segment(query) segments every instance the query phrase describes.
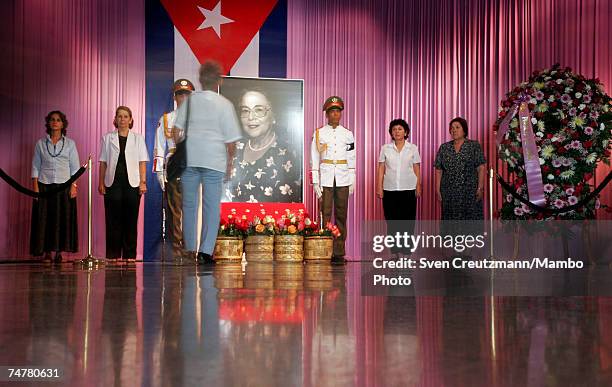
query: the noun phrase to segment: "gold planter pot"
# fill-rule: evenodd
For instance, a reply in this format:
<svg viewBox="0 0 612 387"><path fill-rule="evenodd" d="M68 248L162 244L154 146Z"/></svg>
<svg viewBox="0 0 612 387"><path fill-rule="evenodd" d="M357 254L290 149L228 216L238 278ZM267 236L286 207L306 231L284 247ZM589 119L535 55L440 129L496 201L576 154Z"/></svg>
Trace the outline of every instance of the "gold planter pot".
<svg viewBox="0 0 612 387"><path fill-rule="evenodd" d="M273 262L274 242L274 235L249 235L245 241L245 254L247 262Z"/></svg>
<svg viewBox="0 0 612 387"><path fill-rule="evenodd" d="M243 239L239 237L218 236L215 245L214 253L214 257L215 261L222 262L241 262L243 253Z"/></svg>
<svg viewBox="0 0 612 387"><path fill-rule="evenodd" d="M299 235L276 235L274 245L274 260L280 262L303 262L303 236Z"/></svg>
<svg viewBox="0 0 612 387"><path fill-rule="evenodd" d="M304 238L304 261L309 262L330 262L333 252L333 238L326 236L310 236Z"/></svg>

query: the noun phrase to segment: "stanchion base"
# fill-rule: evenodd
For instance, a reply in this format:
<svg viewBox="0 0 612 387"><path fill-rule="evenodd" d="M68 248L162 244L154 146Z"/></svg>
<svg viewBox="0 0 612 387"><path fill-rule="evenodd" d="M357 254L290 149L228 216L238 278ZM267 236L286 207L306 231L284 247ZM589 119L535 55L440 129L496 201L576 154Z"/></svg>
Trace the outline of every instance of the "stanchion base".
<svg viewBox="0 0 612 387"><path fill-rule="evenodd" d="M78 265L87 268L97 268L105 265L105 260L96 258L90 254L86 257L80 260L74 261L74 265Z"/></svg>

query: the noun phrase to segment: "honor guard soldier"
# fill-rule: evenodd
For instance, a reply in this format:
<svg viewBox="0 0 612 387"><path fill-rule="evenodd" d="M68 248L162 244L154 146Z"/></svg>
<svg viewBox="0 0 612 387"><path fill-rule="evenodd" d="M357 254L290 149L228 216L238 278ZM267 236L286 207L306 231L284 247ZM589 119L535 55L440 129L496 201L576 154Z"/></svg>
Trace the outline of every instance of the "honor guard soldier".
<svg viewBox="0 0 612 387"><path fill-rule="evenodd" d="M175 143L172 137L172 129L174 125L177 110L165 114L160 118L157 126L155 139L153 171L156 175L161 188L164 192L166 197L167 208L170 215L167 230L169 229L171 235L173 255L175 259L180 259L184 254L183 247L182 224L182 194L180 177L168 180L166 170L166 166L169 159L175 151ZM177 79L173 85L173 98L176 103L176 110L184 102L195 89L192 83L186 79Z"/></svg>
<svg viewBox="0 0 612 387"><path fill-rule="evenodd" d="M317 129L313 136L311 147L311 158L310 163L312 184L317 197L321 202L324 224L330 221L333 208L335 218L335 222L341 232L341 236L334 240L332 263L345 263L345 243L347 234L346 225L349 195L353 193L355 181L355 151L354 136L352 132L340 125L340 121L345 102L340 97L332 96L327 99L323 106L327 121L327 125Z"/></svg>

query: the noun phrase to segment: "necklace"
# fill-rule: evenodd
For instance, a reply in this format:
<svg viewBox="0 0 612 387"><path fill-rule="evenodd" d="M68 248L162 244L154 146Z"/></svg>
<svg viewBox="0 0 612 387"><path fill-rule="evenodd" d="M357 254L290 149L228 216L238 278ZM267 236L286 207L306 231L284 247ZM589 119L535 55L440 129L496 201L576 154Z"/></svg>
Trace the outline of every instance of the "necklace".
<svg viewBox="0 0 612 387"><path fill-rule="evenodd" d="M66 137L62 136L62 146L59 152L55 154L52 154L49 148L49 139L46 140L46 147L47 151L52 158L55 158L59 156L62 152L64 148L65 142L65 138Z"/></svg>
<svg viewBox="0 0 612 387"><path fill-rule="evenodd" d="M271 145L275 140L275 133L274 133L272 138L268 143L263 146L259 148L253 148L251 144L251 140L249 138L248 142L248 145L251 151L256 152L261 151L265 149Z"/></svg>

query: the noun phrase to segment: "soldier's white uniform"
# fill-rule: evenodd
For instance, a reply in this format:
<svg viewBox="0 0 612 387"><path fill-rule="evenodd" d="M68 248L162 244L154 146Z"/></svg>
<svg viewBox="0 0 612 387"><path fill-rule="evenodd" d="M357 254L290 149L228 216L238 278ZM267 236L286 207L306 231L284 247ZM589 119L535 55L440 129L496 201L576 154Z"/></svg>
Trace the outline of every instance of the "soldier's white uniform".
<svg viewBox="0 0 612 387"><path fill-rule="evenodd" d="M310 163L313 184L318 184L323 187L334 187L334 180L337 187L344 187L353 185L355 181L355 155L354 136L352 132L340 125L335 128L329 125L325 125L315 131L312 141Z"/></svg>
<svg viewBox="0 0 612 387"><path fill-rule="evenodd" d="M176 110L165 114L160 117L156 131L154 149L154 155L153 172L157 173L159 178L159 174L165 174L165 168L168 160L172 155L176 148L171 132L176 118Z"/></svg>

